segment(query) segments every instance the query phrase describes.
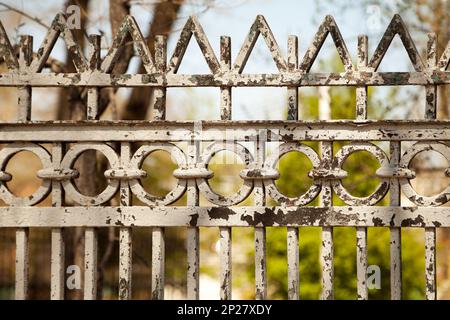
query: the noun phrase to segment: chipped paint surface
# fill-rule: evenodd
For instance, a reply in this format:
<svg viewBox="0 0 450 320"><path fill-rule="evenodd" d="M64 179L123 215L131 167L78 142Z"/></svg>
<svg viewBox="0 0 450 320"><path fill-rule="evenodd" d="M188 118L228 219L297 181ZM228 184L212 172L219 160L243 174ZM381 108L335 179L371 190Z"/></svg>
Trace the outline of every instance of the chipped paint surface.
<svg viewBox="0 0 450 320"><path fill-rule="evenodd" d="M437 195L425 196L417 194L411 183L417 174L409 167L415 156L426 151L436 151L450 161L450 124L448 120L436 120L437 87L450 83L450 42L439 57L436 47L436 34L428 34L426 57L422 58L400 15L394 16L373 54L369 56L367 35L358 36L357 59L352 58L337 24L332 16L325 17L302 59L298 56L298 38L294 35L288 36L287 55L283 53L265 18L257 15L236 57L232 57L230 36L220 37L220 55L216 54L198 18L190 17L182 29L169 60L165 36L155 36L155 54L151 52L135 19L130 16L125 17L105 57L100 58L100 36L89 35L90 47L86 58L62 14L57 14L37 52L32 52L33 37L23 35L16 51L0 22L0 57L9 70L0 75L0 86L18 87L18 122L0 124L0 197L7 205L0 208L0 227L16 227L16 299L26 299L28 292L28 227L52 227L51 279L51 299L64 299L64 227L85 227L84 299L95 299L97 295L97 227L119 227L119 299L132 299L132 227L152 227L152 269L151 290L153 299L164 299L165 271L165 227L187 227L187 298L199 299L200 256L199 251L200 227L217 227L220 235L220 299L232 299L232 227L254 227L255 265L255 295L257 299L267 299L266 226L287 227L288 299L299 299L299 227L310 226L322 227L321 261L322 265L322 299L334 299L334 227L349 226L356 228L357 299L368 299L367 278L367 227L390 227L391 299L402 299L401 227L425 228L425 289L427 299L436 299L436 227L450 227L450 185ZM426 90L424 119L407 121L368 120L367 86L396 86L400 85L422 85ZM305 86L351 86L356 88L355 120L299 121L298 89ZM34 122L31 118L32 87L86 87L87 121ZM232 121L232 87L285 87L287 91L287 121ZM99 90L103 87L146 87L154 87L153 121L98 121ZM217 87L220 91L220 121L166 121L166 96L169 87ZM349 156L358 151L370 152L378 161L381 167L375 172L381 183L373 193L365 197L354 197L341 182L349 175L342 167ZM300 152L309 159L313 167L309 175L313 182L309 190L296 197L287 197L277 187L279 159L288 152ZM148 174L142 168L143 160L154 151L167 151L178 167L173 174L177 181L173 190L162 198L145 191L140 180ZM108 185L98 196L85 196L78 191L73 180L80 174L73 166L78 156L87 150L96 150L107 158L110 166L104 173ZM35 174L43 182L33 194L25 198L17 197L8 188L7 183L14 177L5 169L13 155L22 151L30 151L40 159L43 168ZM233 152L246 167L238 174L244 184L234 195L224 196L211 189L209 181L215 173L208 168L212 157L222 151ZM415 72L379 72L378 68L396 35L400 37ZM263 39L277 67L277 74L245 74L244 69L259 37ZM345 70L341 73L313 73L312 67L328 35L332 39ZM65 43L77 73L48 73L42 71L59 36ZM136 54L142 60L145 74L112 74L128 35L132 39ZM211 74L177 74L192 37L196 40ZM278 152L266 155L265 150L269 143L279 144ZM187 207L170 206L187 194ZM390 144L389 152L384 151L373 142L384 141ZM51 193L52 207L37 206ZM401 207L402 193L414 204L410 207ZM255 206L239 206L253 194ZM110 206L108 202L119 194L120 206ZM321 146L317 150L302 142L319 141ZM389 193L390 206L377 206ZM345 206L333 205L333 194L341 199ZM214 206L200 207L200 195ZM265 206L267 196L278 204L274 207ZM337 150L334 141L350 142ZM407 150L401 150L404 141L414 142ZM321 201L318 207L306 206L317 198ZM66 206L64 193L76 206ZM51 149L45 149L43 143L52 143ZM134 197L145 206L135 206ZM134 142L140 143L136 151L131 147ZM444 172L449 177L450 167Z"/></svg>
<svg viewBox="0 0 450 320"><path fill-rule="evenodd" d="M65 246L64 229L60 228L53 228L51 232L51 287L50 298L53 300L64 300L65 284ZM54 170L54 168L58 168L64 151L63 145L60 143L54 143L52 147L52 172L57 177L51 180L52 186L51 191L52 207L59 208L64 206L64 192L60 180L58 180L58 174L62 171Z"/></svg>

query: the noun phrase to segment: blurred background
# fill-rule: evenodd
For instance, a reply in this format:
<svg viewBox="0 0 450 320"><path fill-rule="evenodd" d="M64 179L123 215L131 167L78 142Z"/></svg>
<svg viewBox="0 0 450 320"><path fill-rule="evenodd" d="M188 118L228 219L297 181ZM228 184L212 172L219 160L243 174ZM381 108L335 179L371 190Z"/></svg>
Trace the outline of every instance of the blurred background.
<svg viewBox="0 0 450 320"><path fill-rule="evenodd" d="M450 38L450 1L440 0L339 1L287 0L175 0L169 1L147 0L72 0L68 1L48 0L34 1L10 0L0 2L0 18L12 43L17 44L20 35L29 34L34 37L34 52L38 49L55 15L73 4L81 8L81 30L74 30L79 44L87 51L87 34L102 34L102 55L107 52L124 16L129 13L135 17L152 51L155 34L168 35L168 54L172 53L181 30L189 15L196 14L218 56L220 35L232 36L232 58L236 56L257 14L265 16L281 49L286 48L288 35L293 34L299 36L299 57L303 56L325 15L330 14L334 16L352 57L356 58L357 35L369 35L369 56L373 52L393 15L399 12L405 21L420 52L425 56L427 31L438 33L438 52L439 56ZM422 86L369 88L368 119L423 119L426 92ZM299 88L299 120L355 119L355 89L342 87L324 88ZM233 92L232 119L287 119L286 88L235 88ZM169 88L167 102L167 120L219 119L219 88ZM77 89L33 88L32 120L83 119L86 107L82 92ZM101 120L137 120L150 119L153 93L149 88L102 89ZM356 233L354 228L335 228L335 298L340 299L356 299ZM404 228L402 232L404 299L424 299L424 230ZM254 297L254 255L253 228L233 228L233 298L250 299ZM300 228L300 298L305 299L318 299L321 291L321 268L319 260L321 239L320 228ZM165 295L167 299L184 298L186 293L186 229L169 227L166 231L166 282ZM50 296L50 229L30 229L30 298L47 300ZM287 299L286 228L267 228L268 298L273 299ZM99 231L99 299L118 299L118 230L105 228ZM218 228L201 228L200 243L201 247L200 298L219 299L219 283ZM151 229L135 228L133 234L133 299L151 299ZM418 174L413 183L418 193L425 195L437 194L450 183L443 171L450 165L446 159L434 152L428 152L416 157L412 165ZM354 196L367 196L375 190L379 181L374 173L380 164L368 152L357 152L346 160L344 167L350 174L344 181L345 186ZM369 298L390 299L389 230L385 228L368 228L369 262L381 268L381 288L369 290ZM283 156L279 163L281 178L276 183L282 193L289 196L297 196L305 192L313 182L306 176L312 165L304 155L294 152ZM15 195L26 196L38 188L40 181L34 174L42 167L39 158L28 152L20 152L11 159L5 169L14 176L7 184ZM143 167L149 174L142 182L148 192L163 196L172 189L176 182L171 173L176 167L166 152L156 152L147 157ZM94 152L85 152L75 163L81 174L75 183L84 194L95 195L105 186L106 180L100 176L108 164L103 156ZM0 229L0 299L12 299L14 295L15 230ZM237 191L242 183L238 173L245 166L237 160L224 164L223 157L235 157L225 151L215 156L210 167L216 175L210 181L213 189L220 194L229 195ZM438 299L450 299L450 232L446 229L438 229ZM412 66L400 40L396 36L378 71L413 71ZM265 43L260 37L245 69L244 73L278 73ZM332 41L329 37L310 72L339 72L344 70ZM195 74L211 73L197 45L192 39L178 73ZM66 232L66 264L83 265L83 231L75 227ZM60 38L43 72L74 72L74 67ZM16 121L17 93L15 88L0 87L1 121ZM114 73L136 73L142 70L139 58L135 57L132 46L127 46ZM439 88L438 119L449 119L448 85ZM67 290L66 299L82 299L82 290ZM6 66L1 60L0 72L7 72ZM187 199L183 198L173 205L184 205ZM387 205L388 194L378 205ZM335 142L335 152L344 144ZM376 143L386 151L387 143ZM50 206L50 198L39 205ZM252 204L251 197L241 205ZM335 205L344 205L336 197ZM205 199L201 199L201 205L209 205ZM316 149L318 144L306 143Z"/></svg>

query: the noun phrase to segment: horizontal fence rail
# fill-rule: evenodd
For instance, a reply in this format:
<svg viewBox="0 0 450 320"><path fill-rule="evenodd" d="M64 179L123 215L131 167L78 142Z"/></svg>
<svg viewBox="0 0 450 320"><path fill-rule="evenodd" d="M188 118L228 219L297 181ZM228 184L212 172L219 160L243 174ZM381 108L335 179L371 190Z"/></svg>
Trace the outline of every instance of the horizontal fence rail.
<svg viewBox="0 0 450 320"><path fill-rule="evenodd" d="M436 35L429 34L425 60L421 57L401 17L395 14L373 54L369 56L367 35L358 37L357 59L352 59L334 18L326 15L303 57L299 58L297 36L289 36L286 56L281 50L264 17L257 16L236 57L231 57L231 38L222 35L218 59L197 17L190 17L182 29L173 52L168 56L166 38L156 35L154 56L134 19L130 15L124 19L106 55L100 56L100 36L89 36L89 51L86 57L67 24L65 15L57 14L37 52L33 52L32 37L23 35L19 44L13 46L0 22L0 62L5 62L8 71L0 74L0 87L18 87L18 122L0 124L0 198L5 204L0 210L0 228L16 228L16 299L28 298L29 228L52 227L51 299L64 299L64 228L85 227L84 299L95 299L97 295L98 227L119 227L119 299L132 299L132 232L134 227L152 227L152 268L151 291L153 299L163 299L165 283L165 227L187 227L187 299L199 299L200 247L200 227L217 227L220 231L220 298L232 299L232 227L253 227L255 254L255 299L267 299L266 227L287 227L288 299L299 299L299 227L317 226L322 228L322 299L334 299L334 227L356 227L357 246L357 299L368 299L367 276L368 260L367 227L390 227L391 299L402 299L401 227L425 228L425 289L427 299L436 299L436 227L450 227L450 185L436 195L422 196L413 187L416 174L410 163L422 152L435 151L450 161L450 121L436 119L437 87L450 84L450 42L439 56L436 50ZM422 120L368 120L367 86L395 86L420 85L426 88L425 114ZM298 89L306 86L350 86L356 89L356 120L335 120L307 121L299 120ZM232 87L286 87L288 118L282 121L232 121ZM99 121L99 91L105 87L153 87L155 98L151 121ZM166 93L168 87L216 87L220 89L220 121L166 121ZM86 121L31 121L32 87L78 87L87 106ZM342 183L350 174L343 169L348 156L361 151L369 152L380 163L376 175L380 182L375 191L366 197L352 196ZM277 166L282 156L291 152L303 153L313 165L308 175L314 181L308 191L298 197L288 197L279 190L275 181L281 177ZM157 197L147 192L140 181L148 174L141 168L145 157L156 151L166 151L178 167L173 173L178 182L166 196ZM36 174L41 181L39 188L29 197L17 197L7 186L13 175L5 169L13 156L22 151L29 151L39 158L42 168ZM108 180L105 189L97 196L86 196L77 189L74 181L80 174L74 166L76 159L88 149L104 154L110 166L101 173ZM214 154L229 150L245 164L239 175L243 186L233 195L225 197L213 191L208 182L214 175L209 166ZM413 66L414 72L379 72L379 67L395 35L399 36ZM279 72L271 74L245 74L245 66L259 37L263 38ZM332 39L344 67L344 72L325 73L310 71L328 35ZM195 39L210 70L210 74L177 74L191 37ZM124 46L132 44L145 69L144 74L111 74ZM48 60L58 37L64 42L77 72L56 71ZM185 194L187 206L172 205ZM119 194L121 204L114 206L108 202ZM40 204L51 193L52 207ZM252 194L254 205L241 206ZM337 197L345 204L339 207L332 202ZM200 206L200 196L210 203L206 206ZM379 205L387 196L389 205ZM444 174L450 178L450 169L446 168ZM308 206L317 198L318 206ZM310 146L309 141L318 142L316 147ZM277 205L266 205L272 199ZM401 198L410 200L407 206Z"/></svg>
<svg viewBox="0 0 450 320"><path fill-rule="evenodd" d="M415 227L419 228L432 227L450 227L450 208L446 207L429 208L399 207L372 207L368 206L336 207L331 208L313 207L284 206L276 207L248 207L244 206L223 208L217 207L200 207L196 208L176 207L165 208L161 207L134 206L125 208L115 207L96 207L92 208L80 207L68 207L63 211L53 208L38 207L16 208L0 208L2 218L0 222L2 227L73 227L77 226L94 227L153 227L157 226L166 227L224 227L287 226L291 227L310 226L349 226L356 227L360 226L377 227Z"/></svg>
<svg viewBox="0 0 450 320"><path fill-rule="evenodd" d="M340 120L318 121L235 121L230 122L220 121L115 121L80 121L75 123L68 121L54 121L49 128L48 122L9 123L0 123L0 141L9 142L15 142L19 133L22 141L54 142L56 140L63 142L100 142L99 135L104 136L106 141L125 141L132 142L143 141L166 142L178 142L195 140L202 141L255 141L264 131L266 142L317 141L348 141L355 140L378 141L444 141L450 139L450 133L448 129L449 121L427 120L410 121L380 120L376 121L370 120L358 121Z"/></svg>

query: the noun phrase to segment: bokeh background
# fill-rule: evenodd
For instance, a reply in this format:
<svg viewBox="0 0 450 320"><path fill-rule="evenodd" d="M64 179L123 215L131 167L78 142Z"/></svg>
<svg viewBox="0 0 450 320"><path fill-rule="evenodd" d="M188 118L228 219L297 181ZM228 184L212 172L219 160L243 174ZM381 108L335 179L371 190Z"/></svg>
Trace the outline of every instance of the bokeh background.
<svg viewBox="0 0 450 320"><path fill-rule="evenodd" d="M299 35L299 57L303 56L326 13L334 16L352 57L356 57L357 35L369 35L369 54L373 52L394 13L400 13L408 26L420 52L425 53L427 31L439 34L439 55L450 38L450 1L441 0L339 1L287 0L177 0L169 1L147 0L72 0L68 1L46 0L36 1L10 0L0 2L0 18L12 42L17 43L21 34L34 35L34 51L38 48L55 14L74 4L81 7L83 29L75 32L80 44L87 50L86 34L102 34L102 55L106 54L123 15L129 13L135 17L149 43L156 33L167 34L169 56L173 51L180 31L190 14L197 15L217 55L221 35L231 36L234 59L257 13L265 16L281 48L286 48L288 34ZM424 87L397 87L369 88L369 119L422 119L424 112ZM355 119L355 88L299 88L299 119ZM235 88L233 92L233 120L254 119L287 119L286 88ZM219 119L219 90L215 88L172 88L168 90L167 120ZM84 102L76 89L34 88L32 120L79 119L84 113ZM354 228L335 228L335 298L340 299L356 299L356 236ZM404 299L424 299L424 230L404 228L402 234ZM253 228L233 228L233 298L254 298L254 257ZM300 228L300 295L302 299L319 299L321 290L321 268L319 260L321 239L320 228ZM184 298L186 293L186 229L169 227L166 231L166 282L165 295L167 299ZM30 229L30 298L47 300L50 295L50 229ZM101 116L102 120L133 119L151 119L152 92L122 88L116 91L105 91L108 101ZM286 228L267 228L268 298L273 299L287 299ZM99 299L118 299L118 230L100 229L99 270ZM200 243L201 247L200 298L219 299L219 262L218 249L219 233L217 228L201 228ZM151 229L135 228L133 235L133 299L151 299ZM375 158L366 152L357 152L348 158L343 168L351 174L343 181L346 187L354 196L365 196L374 191L378 183L375 172L379 165ZM412 165L418 174L413 185L420 194L429 195L438 193L450 183L443 173L448 166L448 160L430 151L417 157ZM389 232L388 228L368 228L369 262L381 268L381 288L369 291L369 298L390 299ZM281 192L294 197L306 191L312 182L307 176L312 164L300 153L291 153L282 157L279 166L281 178L276 182ZM21 151L11 159L5 169L14 175L8 186L16 195L25 196L31 194L41 183L34 175L41 165L35 155ZM176 181L171 175L176 166L165 152L155 152L144 161L144 168L149 174L142 182L146 189L156 195L164 195L172 189ZM0 299L11 299L14 295L15 230L0 229ZM216 192L226 195L236 192L242 182L238 174L244 165L238 161L223 161L235 156L223 152L214 157L211 167L215 174L210 183ZM85 194L95 194L106 184L99 174L88 174L103 171L107 161L99 154L92 153L77 160L81 173L78 183L81 188L87 185ZM450 299L450 232L441 228L438 232L438 299ZM248 73L277 73L276 67L263 40L259 39L244 71ZM380 67L379 71L413 71L400 39L396 36ZM330 37L322 49L311 72L343 71L343 67ZM191 41L178 73L210 73L195 41ZM82 229L69 229L66 235L67 264L83 265L83 245ZM15 121L17 108L17 89L1 87L0 91L1 121ZM47 70L71 70L72 66L61 38L52 53ZM449 119L448 86L439 90L438 119ZM126 48L128 56L121 71L131 73L139 72L141 62ZM66 299L82 298L82 290L67 290ZM95 159L96 166L86 168L88 160ZM0 62L0 72L6 72L6 66ZM185 205L186 199L182 198L175 205ZM251 196L243 205L252 204ZM387 143L378 143L386 151ZM387 197L378 205L387 205ZM201 205L209 205L205 199L201 199ZM335 143L335 151L343 144ZM336 198L335 205L344 205ZM47 198L41 205L50 205ZM318 144L307 143L316 149Z"/></svg>

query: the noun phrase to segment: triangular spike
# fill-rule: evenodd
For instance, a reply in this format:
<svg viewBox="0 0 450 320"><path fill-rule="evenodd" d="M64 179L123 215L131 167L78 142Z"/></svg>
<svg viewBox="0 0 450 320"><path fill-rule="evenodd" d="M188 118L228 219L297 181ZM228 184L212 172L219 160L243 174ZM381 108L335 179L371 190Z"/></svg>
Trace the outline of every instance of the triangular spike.
<svg viewBox="0 0 450 320"><path fill-rule="evenodd" d="M30 68L34 72L40 72L44 66L60 34L63 38L77 72L84 72L87 68L87 62L79 46L76 42L72 31L67 27L66 18L62 13L58 13L55 17L40 47L37 52L37 56L33 61Z"/></svg>
<svg viewBox="0 0 450 320"><path fill-rule="evenodd" d="M250 55L260 34L264 39L266 44L270 51L274 61L277 67L280 72L287 70L287 64L285 60L270 28L266 20L262 15L258 15L255 20L251 27L249 32L237 56L233 69L239 73L242 73Z"/></svg>
<svg viewBox="0 0 450 320"><path fill-rule="evenodd" d="M396 34L398 34L407 52L411 62L417 72L420 72L424 70L424 64L407 28L405 24L399 14L395 14L387 28L374 53L370 61L368 66L373 69L377 70L392 41Z"/></svg>
<svg viewBox="0 0 450 320"><path fill-rule="evenodd" d="M117 33L114 38L113 42L101 64L101 70L106 73L110 73L114 67L115 63L119 57L122 47L124 41L129 31L129 25L127 21L126 16L120 26Z"/></svg>
<svg viewBox="0 0 450 320"><path fill-rule="evenodd" d="M130 35L137 51L142 60L143 65L147 73L155 73L156 71L155 65L151 53L138 25L133 17L128 15L124 19L113 41L112 45L104 59L101 65L101 70L106 73L111 72L114 67L115 63L119 57L127 35Z"/></svg>
<svg viewBox="0 0 450 320"><path fill-rule="evenodd" d="M450 41L449 41L438 63L438 69L442 70L440 71L444 71L449 67L450 63Z"/></svg>
<svg viewBox="0 0 450 320"><path fill-rule="evenodd" d="M179 39L177 43L173 54L169 62L168 72L174 74L178 71L180 65L189 43L193 34L212 73L216 73L220 71L220 65L217 58L201 25L198 20L196 16L191 16L186 23L181 32Z"/></svg>
<svg viewBox="0 0 450 320"><path fill-rule="evenodd" d="M3 57L4 60L8 69L12 71L17 70L19 66L18 61L10 42L6 32L1 22L0 23L0 57Z"/></svg>
<svg viewBox="0 0 450 320"><path fill-rule="evenodd" d="M19 67L19 63L10 42L2 23L0 22L0 57L3 57L7 66L9 70L17 70Z"/></svg>
<svg viewBox="0 0 450 320"><path fill-rule="evenodd" d="M128 22L130 29L129 31L133 40L137 53L141 57L142 63L147 73L155 73L156 71L155 63L149 48L134 17L130 16L127 16Z"/></svg>
<svg viewBox="0 0 450 320"><path fill-rule="evenodd" d="M33 72L40 72L44 66L59 36L60 32L60 28L58 27L59 21L59 14L57 14L52 22L51 26L43 40L39 49L38 49L36 57L32 61L30 68Z"/></svg>
<svg viewBox="0 0 450 320"><path fill-rule="evenodd" d="M302 61L299 68L301 71L306 73L309 72L323 45L328 35L330 33L341 60L344 65L346 71L350 71L354 69L354 67L349 52L338 27L334 19L331 15L327 15L322 23L319 28L313 39L312 43L306 52Z"/></svg>

